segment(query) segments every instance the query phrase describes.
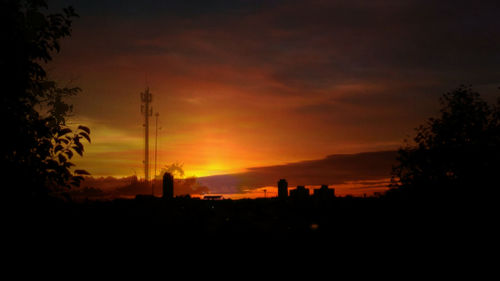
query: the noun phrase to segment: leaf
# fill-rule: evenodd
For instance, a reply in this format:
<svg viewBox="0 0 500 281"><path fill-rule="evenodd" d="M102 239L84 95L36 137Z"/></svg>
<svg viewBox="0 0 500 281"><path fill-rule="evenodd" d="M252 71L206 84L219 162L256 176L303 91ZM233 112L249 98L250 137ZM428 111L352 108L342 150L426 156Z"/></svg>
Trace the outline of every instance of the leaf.
<svg viewBox="0 0 500 281"><path fill-rule="evenodd" d="M90 130L89 128L85 126L80 125L79 124L78 129L84 131L88 134L90 134Z"/></svg>
<svg viewBox="0 0 500 281"><path fill-rule="evenodd" d="M84 178L80 176L74 176L70 179L72 180L71 185L73 185L77 187L79 187L81 182L85 179Z"/></svg>
<svg viewBox="0 0 500 281"><path fill-rule="evenodd" d="M81 156L83 156L83 152L80 147L75 145L75 146L72 147L74 151L75 151Z"/></svg>
<svg viewBox="0 0 500 281"><path fill-rule="evenodd" d="M70 150L68 150L65 152L69 160L70 159L73 157L73 152Z"/></svg>
<svg viewBox="0 0 500 281"><path fill-rule="evenodd" d="M83 156L83 152L84 150L83 143L82 145L79 141L75 141L75 145L72 148L81 156Z"/></svg>
<svg viewBox="0 0 500 281"><path fill-rule="evenodd" d="M68 128L65 128L58 132L58 133L60 136L65 135L72 132L72 130Z"/></svg>
<svg viewBox="0 0 500 281"><path fill-rule="evenodd" d="M63 155L62 153L58 155L59 162L62 163L66 162L67 160L65 156L64 157L64 153Z"/></svg>
<svg viewBox="0 0 500 281"><path fill-rule="evenodd" d="M73 176L72 179L74 181L78 181L79 182L84 180L85 179L81 176Z"/></svg>
<svg viewBox="0 0 500 281"><path fill-rule="evenodd" d="M83 137L90 143L91 143L91 140L88 134L84 132L80 132L79 135Z"/></svg>
<svg viewBox="0 0 500 281"><path fill-rule="evenodd" d="M82 152L84 151L84 149L83 144L78 141L78 142L75 143L75 145L79 147Z"/></svg>
<svg viewBox="0 0 500 281"><path fill-rule="evenodd" d="M85 170L75 170L74 173L80 175L90 175L90 173Z"/></svg>
<svg viewBox="0 0 500 281"><path fill-rule="evenodd" d="M62 145L57 145L54 150L55 154L56 153L64 148L63 147Z"/></svg>

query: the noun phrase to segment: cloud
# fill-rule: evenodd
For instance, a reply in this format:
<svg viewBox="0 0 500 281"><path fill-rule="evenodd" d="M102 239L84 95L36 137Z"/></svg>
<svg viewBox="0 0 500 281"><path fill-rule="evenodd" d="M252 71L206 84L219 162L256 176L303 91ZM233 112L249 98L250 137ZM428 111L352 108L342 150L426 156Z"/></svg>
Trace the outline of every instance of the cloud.
<svg viewBox="0 0 500 281"><path fill-rule="evenodd" d="M198 178L198 181L209 188L212 192L229 193L234 193L243 188L248 189L252 189L267 186L275 186L278 180L283 178L287 179L289 186L304 185L316 185L327 184L332 185L343 184L355 181L373 181L376 183L380 180L389 178L392 167L396 162L396 151L382 151L378 152L370 152L355 154L346 154L330 155L323 159L304 161L280 165L250 168L246 172L242 173L204 177Z"/></svg>
<svg viewBox="0 0 500 281"><path fill-rule="evenodd" d="M159 112L164 135L164 162L181 161L198 171L204 166L224 167L233 170L315 158L332 153L350 153L371 150L393 149L418 125L437 112L439 95L464 83L477 87L486 98L495 99L500 83L500 22L498 1L425 1L403 0L351 1L294 0L289 1L147 1L60 1L73 5L81 17L75 21L71 39L62 42L62 52L56 59L56 71L59 75L70 74L81 77L76 83L84 92L74 100L76 113L104 122L119 137L124 133L135 138L133 147L142 147L142 121L138 95L148 83L154 94L154 110ZM111 155L94 154L88 162L95 162L116 157ZM140 166L141 156L132 147L133 159ZM110 174L109 169L102 168L97 174ZM121 166L119 175L131 170ZM96 135L96 147L101 143Z"/></svg>

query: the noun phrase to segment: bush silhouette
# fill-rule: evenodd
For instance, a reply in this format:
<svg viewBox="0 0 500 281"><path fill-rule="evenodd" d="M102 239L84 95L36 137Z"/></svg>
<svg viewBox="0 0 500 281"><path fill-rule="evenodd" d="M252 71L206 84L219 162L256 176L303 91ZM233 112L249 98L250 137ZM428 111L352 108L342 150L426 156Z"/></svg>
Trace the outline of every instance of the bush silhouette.
<svg viewBox="0 0 500 281"><path fill-rule="evenodd" d="M60 39L70 36L72 19L78 16L71 7L58 14L44 14L47 8L47 1L34 0L10 1L2 1L0 9L4 41L1 59L2 79L1 109L2 131L1 159L4 172L9 177L4 180L4 192L11 192L18 196L35 196L46 195L50 189L63 186L78 185L84 179L81 175L89 173L82 170L70 171L73 165L70 161L74 154L82 155L84 150L81 139L90 140L90 130L84 126L79 126L75 132L66 125L65 118L72 110L72 106L66 103L63 99L75 95L81 90L77 87L59 87L56 82L49 80L43 66L52 60L52 54L60 51Z"/></svg>
<svg viewBox="0 0 500 281"><path fill-rule="evenodd" d="M480 98L479 93L473 91L471 87L461 86L454 91L444 94L440 100L442 106L439 118L430 118L427 122L416 129L417 133L413 140L415 144L408 144L399 150L398 164L393 170L393 185L413 195L427 195L433 194L437 196L468 195L487 192L496 179L496 174L500 169L499 163L500 149L500 113L499 104L493 107Z"/></svg>

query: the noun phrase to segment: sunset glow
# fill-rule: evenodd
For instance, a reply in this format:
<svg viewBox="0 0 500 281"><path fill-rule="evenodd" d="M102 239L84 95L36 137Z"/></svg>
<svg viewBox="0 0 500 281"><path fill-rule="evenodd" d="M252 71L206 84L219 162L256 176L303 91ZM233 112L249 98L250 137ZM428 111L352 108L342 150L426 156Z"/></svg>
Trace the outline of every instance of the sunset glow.
<svg viewBox="0 0 500 281"><path fill-rule="evenodd" d="M76 108L70 122L74 124L84 124L92 128L92 143L86 146L86 155L76 163L96 176L110 176L121 177L133 175L143 178L144 138L139 94L148 86L153 94L152 110L159 113L157 172L166 165L176 162L183 163L186 176L206 177L216 175L242 173L253 167L263 167L323 158L328 155L388 150L396 150L425 118L437 111L436 98L446 90L460 83L471 83L492 101L499 74L498 62L480 54L493 54L500 39L488 33L488 23L495 19L486 6L475 8L481 11L484 31L478 33L474 26L466 25L471 16L460 14L461 5L441 7L458 13L437 13L412 1L387 1L386 6L369 3L348 5L346 1L262 1L252 5L238 1L218 8L200 2L195 10L167 1L149 2L140 8L129 2L117 4L75 0L58 3L75 6L81 17L74 25L72 39L62 43L62 50L49 69L49 75L60 82L78 85L84 92L72 100ZM151 170L154 175L154 148L155 128L152 116L150 134ZM452 23L465 25L463 29L450 29Z"/></svg>
<svg viewBox="0 0 500 281"><path fill-rule="evenodd" d="M26 256L39 266L39 254L52 253L73 261L72 255L85 256L116 254L122 258L144 257L144 250L182 259L177 250L202 262L213 260L205 253L215 250L219 261L274 256L273 262L334 256L392 254L405 261L405 255L456 256L461 249L492 248L497 240L489 239L498 199L497 191L500 157L500 6L497 0L140 0L1 0L0 7L2 34L2 91L0 106L3 136L0 151L3 174L2 191L8 257Z"/></svg>

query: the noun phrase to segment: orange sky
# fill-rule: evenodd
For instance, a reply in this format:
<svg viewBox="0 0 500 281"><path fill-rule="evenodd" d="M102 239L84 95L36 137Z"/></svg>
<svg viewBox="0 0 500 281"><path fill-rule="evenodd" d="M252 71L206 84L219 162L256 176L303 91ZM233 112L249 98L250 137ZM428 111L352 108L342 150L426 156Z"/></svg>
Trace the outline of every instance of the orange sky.
<svg viewBox="0 0 500 281"><path fill-rule="evenodd" d="M355 1L297 1L293 3L266 1L250 7L245 1L223 1L216 9L204 2L198 3L196 7L167 1L151 1L141 5L126 1L115 5L98 1L55 1L73 5L81 17L75 21L72 37L63 42L61 52L49 67L49 75L61 82L81 87L84 91L71 101L76 107L70 124L85 124L91 128L92 144L86 145L84 158L76 160L78 166L97 176L125 176L135 174L143 178L143 132L139 93L149 86L153 95L153 110L160 113L158 145L158 167L175 162L183 163L187 176L204 176L240 172L248 168L323 158L331 154L396 149L417 125L437 111L439 95L463 83L472 84L489 98L499 82L499 39L491 25L498 23L498 17L488 9L487 5L470 7L435 4L416 5L414 1L386 1L388 5L365 4ZM472 18L461 12L472 9L483 15L472 25L467 24ZM151 150L154 150L154 118L151 129ZM441 9L451 9L448 13L441 13Z"/></svg>

